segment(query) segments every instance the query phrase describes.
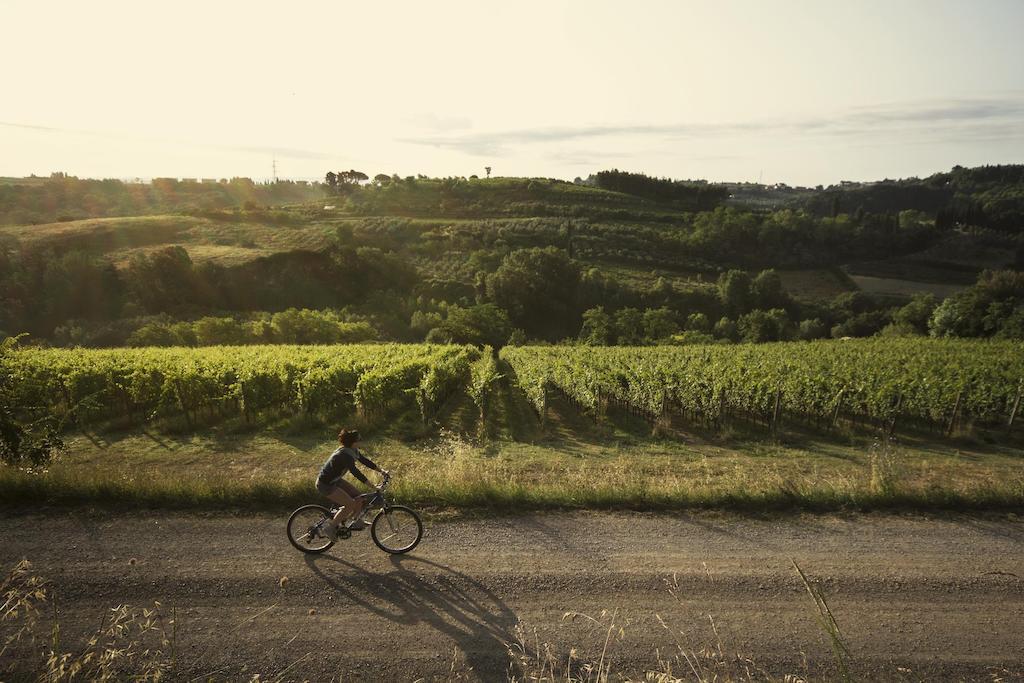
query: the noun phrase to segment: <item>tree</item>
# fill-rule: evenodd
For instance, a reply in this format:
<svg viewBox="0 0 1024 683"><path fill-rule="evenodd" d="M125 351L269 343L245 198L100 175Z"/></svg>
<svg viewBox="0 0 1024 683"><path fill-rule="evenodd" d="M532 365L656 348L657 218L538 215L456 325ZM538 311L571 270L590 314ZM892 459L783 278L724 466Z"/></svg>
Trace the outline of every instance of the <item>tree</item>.
<svg viewBox="0 0 1024 683"><path fill-rule="evenodd" d="M221 345L240 345L250 342L249 332L244 325L229 317L205 317L195 322L193 327L197 342L200 346Z"/></svg>
<svg viewBox="0 0 1024 683"><path fill-rule="evenodd" d="M737 326L735 322L727 317L723 317L714 324L713 334L716 338L723 339L733 342L739 341L739 334Z"/></svg>
<svg viewBox="0 0 1024 683"><path fill-rule="evenodd" d="M328 173L326 177L327 184L335 193L342 194L347 194L357 187L361 182L369 180L369 176L362 172L354 169L346 171L342 171L336 174Z"/></svg>
<svg viewBox="0 0 1024 683"><path fill-rule="evenodd" d="M831 334L833 338L854 337L865 337L874 335L887 326L891 321L891 316L887 310L875 310L856 315L832 327Z"/></svg>
<svg viewBox="0 0 1024 683"><path fill-rule="evenodd" d="M946 299L935 308L929 321L929 332L934 336L976 337L981 336L1003 336L1002 329L1008 324L1015 328L1017 312L1024 307L1024 273L1010 270L996 271L983 271L975 285Z"/></svg>
<svg viewBox="0 0 1024 683"><path fill-rule="evenodd" d="M488 166L485 167L486 177L490 178L492 170L492 167Z"/></svg>
<svg viewBox="0 0 1024 683"><path fill-rule="evenodd" d="M375 183L380 186L386 185L390 184L392 180L391 176L384 173L379 173L373 179Z"/></svg>
<svg viewBox="0 0 1024 683"><path fill-rule="evenodd" d="M718 281L719 298L728 311L736 316L750 311L753 306L752 282L749 274L742 270L732 269L721 275Z"/></svg>
<svg viewBox="0 0 1024 683"><path fill-rule="evenodd" d="M658 343L668 339L679 332L680 328L675 313L666 307L645 310L643 316L643 330L647 341L651 343Z"/></svg>
<svg viewBox="0 0 1024 683"><path fill-rule="evenodd" d="M130 334L127 340L128 347L166 347L186 345L176 332L167 322L152 322L139 327Z"/></svg>
<svg viewBox="0 0 1024 683"><path fill-rule="evenodd" d="M811 340L825 338L829 336L829 330L826 324L817 318L800 321L797 333L797 338L803 340Z"/></svg>
<svg viewBox="0 0 1024 683"><path fill-rule="evenodd" d="M531 336L555 340L574 334L578 328L579 315L577 307L577 296L581 278L579 267L560 250L553 247L515 250L506 256L496 271L487 278L486 286L488 298L505 311L514 327L519 327Z"/></svg>
<svg viewBox="0 0 1024 683"><path fill-rule="evenodd" d="M781 309L773 309L769 311L756 310L741 316L737 322L738 331L742 341L749 343L756 343L785 340L789 333L790 323L786 312Z"/></svg>
<svg viewBox="0 0 1024 683"><path fill-rule="evenodd" d="M488 303L465 308L458 306L449 306L447 318L428 334L435 340L442 339L449 343L470 344L500 348L507 343L512 332L512 326L506 313L496 305Z"/></svg>
<svg viewBox="0 0 1024 683"><path fill-rule="evenodd" d="M776 308L788 308L792 302L783 287L781 278L774 269L769 269L760 272L751 282L751 293L754 307L766 310Z"/></svg>
<svg viewBox="0 0 1024 683"><path fill-rule="evenodd" d="M612 317L602 307L598 306L587 310L582 315L583 323L579 335L579 339L586 344L597 346L609 345L614 343L614 334Z"/></svg>
<svg viewBox="0 0 1024 683"><path fill-rule="evenodd" d="M635 308L627 307L615 312L614 317L614 329L617 343L621 345L642 345L645 341L643 312Z"/></svg>
<svg viewBox="0 0 1024 683"><path fill-rule="evenodd" d="M896 311L893 315L893 323L906 329L911 329L917 334L927 334L929 321L938 303L936 297L930 293L919 293L914 295L911 302Z"/></svg>
<svg viewBox="0 0 1024 683"><path fill-rule="evenodd" d="M711 325L707 315L703 313L694 313L687 316L685 327L686 331L691 331L703 333L709 333L711 330Z"/></svg>
<svg viewBox="0 0 1024 683"><path fill-rule="evenodd" d="M126 276L128 287L142 306L151 313L159 313L173 311L191 303L196 303L199 283L194 271L192 261L184 248L176 245L162 248L148 255L140 254L133 256L128 265Z"/></svg>

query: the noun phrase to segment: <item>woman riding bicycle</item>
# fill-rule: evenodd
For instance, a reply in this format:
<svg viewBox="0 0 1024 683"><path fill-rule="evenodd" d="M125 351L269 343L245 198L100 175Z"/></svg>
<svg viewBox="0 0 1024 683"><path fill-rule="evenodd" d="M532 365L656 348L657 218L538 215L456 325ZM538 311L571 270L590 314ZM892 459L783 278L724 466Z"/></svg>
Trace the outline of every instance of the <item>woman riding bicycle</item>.
<svg viewBox="0 0 1024 683"><path fill-rule="evenodd" d="M365 501L356 487L343 479L344 475L350 472L355 478L368 485L370 480L355 466L358 462L379 473L386 474L386 470L382 469L355 447L361 438L357 430L342 429L337 436L342 446L333 452L320 469L316 482L316 487L318 491L340 507L332 519L325 524L323 530L332 540L337 537L338 526L342 525L350 529L360 529L365 527L354 523L363 509Z"/></svg>

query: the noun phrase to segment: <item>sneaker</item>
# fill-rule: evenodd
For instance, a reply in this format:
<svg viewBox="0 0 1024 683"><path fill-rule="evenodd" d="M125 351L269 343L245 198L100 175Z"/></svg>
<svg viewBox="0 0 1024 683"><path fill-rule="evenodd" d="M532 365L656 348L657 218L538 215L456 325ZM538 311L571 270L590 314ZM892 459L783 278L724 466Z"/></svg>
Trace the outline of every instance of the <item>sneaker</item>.
<svg viewBox="0 0 1024 683"><path fill-rule="evenodd" d="M338 528L336 524L333 520L325 520L320 526L319 532L331 541L336 541L338 537Z"/></svg>

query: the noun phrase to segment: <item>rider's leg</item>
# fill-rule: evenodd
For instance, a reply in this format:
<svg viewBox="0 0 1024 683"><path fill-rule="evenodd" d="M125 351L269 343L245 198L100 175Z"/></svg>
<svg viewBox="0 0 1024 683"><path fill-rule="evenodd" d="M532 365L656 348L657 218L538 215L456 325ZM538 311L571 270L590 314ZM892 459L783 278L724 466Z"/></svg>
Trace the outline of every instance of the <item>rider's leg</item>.
<svg viewBox="0 0 1024 683"><path fill-rule="evenodd" d="M354 486L343 480L336 482L335 486L327 496L333 502L340 506L339 510L335 514L332 521L337 525L341 525L346 521L356 516L361 512L364 505L364 500L359 497L359 492Z"/></svg>

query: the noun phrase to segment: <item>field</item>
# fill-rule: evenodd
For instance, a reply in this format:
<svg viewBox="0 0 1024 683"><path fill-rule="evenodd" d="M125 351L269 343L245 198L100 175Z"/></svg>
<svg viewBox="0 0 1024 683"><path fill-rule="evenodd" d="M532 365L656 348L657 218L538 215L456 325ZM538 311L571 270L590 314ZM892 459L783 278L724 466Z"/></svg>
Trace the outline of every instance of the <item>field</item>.
<svg viewBox="0 0 1024 683"><path fill-rule="evenodd" d="M966 289L969 283L965 284L953 284L879 277L851 273L848 277L854 282L861 291L873 295L898 299L905 299L917 294L930 294L939 299L944 299Z"/></svg>
<svg viewBox="0 0 1024 683"><path fill-rule="evenodd" d="M67 426L70 449L43 474L0 468L0 484L6 501L223 508L292 505L310 496L310 474L330 449L332 425L357 424L372 437L371 447L403 474L397 490L404 499L431 507L487 510L569 508L677 509L699 507L748 509L1017 508L1024 499L1024 479L1015 432L1006 428L1020 406L1022 351L1016 345L982 342L861 340L767 345L645 348L529 347L503 349L500 360L469 347L417 345L223 347L105 351L23 350L14 354L7 367L19 379L20 403L43 407Z"/></svg>
<svg viewBox="0 0 1024 683"><path fill-rule="evenodd" d="M125 267L132 256L170 245L182 245L195 263L213 262L225 266L237 266L258 258L295 250L321 251L329 245L333 229L315 224L299 226L280 226L254 220L250 222L220 221L185 215L155 215L140 217L92 219L38 225L0 227L0 235L28 247L50 249L59 253L75 250L89 254L120 267Z"/></svg>

